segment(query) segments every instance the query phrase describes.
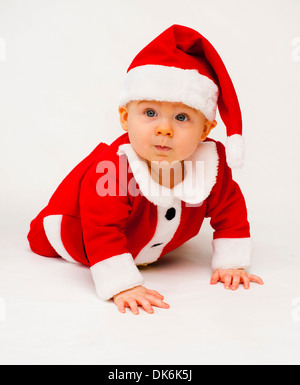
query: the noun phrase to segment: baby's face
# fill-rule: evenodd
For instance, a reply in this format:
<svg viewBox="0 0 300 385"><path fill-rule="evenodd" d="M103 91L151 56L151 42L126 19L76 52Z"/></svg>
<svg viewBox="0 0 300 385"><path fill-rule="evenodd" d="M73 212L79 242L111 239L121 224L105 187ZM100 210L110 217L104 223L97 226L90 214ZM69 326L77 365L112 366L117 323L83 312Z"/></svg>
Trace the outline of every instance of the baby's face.
<svg viewBox="0 0 300 385"><path fill-rule="evenodd" d="M170 163L187 159L196 149L199 142L204 140L212 128L216 125L215 121L209 122L201 112L189 107L182 103L147 101L132 101L125 106L119 107L120 119L123 130L128 131L131 144L136 153L149 162L154 161L166 161Z"/></svg>

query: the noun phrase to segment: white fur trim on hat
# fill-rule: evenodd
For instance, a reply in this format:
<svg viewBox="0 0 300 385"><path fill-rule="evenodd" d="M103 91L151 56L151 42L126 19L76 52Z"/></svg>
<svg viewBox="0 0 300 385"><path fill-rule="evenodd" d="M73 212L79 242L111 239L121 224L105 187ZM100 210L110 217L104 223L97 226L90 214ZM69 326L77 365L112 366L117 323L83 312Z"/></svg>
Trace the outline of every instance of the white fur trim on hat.
<svg viewBox="0 0 300 385"><path fill-rule="evenodd" d="M217 86L212 80L205 76L200 74L197 70L184 69L159 65L144 65L133 68L126 74L123 88L120 98L120 105L126 105L129 101L138 100L150 100L176 102L181 102L191 107L201 111L205 115L208 120L214 120L216 115L218 96L219 91Z"/></svg>
<svg viewBox="0 0 300 385"><path fill-rule="evenodd" d="M240 168L243 166L245 149L244 140L244 139L241 135L235 134L234 135L227 137L226 148L226 152L227 164L232 168Z"/></svg>

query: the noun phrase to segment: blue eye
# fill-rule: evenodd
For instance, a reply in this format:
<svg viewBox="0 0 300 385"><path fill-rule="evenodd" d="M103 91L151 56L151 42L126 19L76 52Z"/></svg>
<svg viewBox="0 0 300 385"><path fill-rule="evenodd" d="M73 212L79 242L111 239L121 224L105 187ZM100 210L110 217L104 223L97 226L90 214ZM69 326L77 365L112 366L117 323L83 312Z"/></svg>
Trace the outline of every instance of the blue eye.
<svg viewBox="0 0 300 385"><path fill-rule="evenodd" d="M156 116L156 112L154 110L150 109L145 112L148 117L155 117Z"/></svg>
<svg viewBox="0 0 300 385"><path fill-rule="evenodd" d="M179 113L176 117L177 120L181 122L188 120L188 118L186 114L182 113L180 115Z"/></svg>

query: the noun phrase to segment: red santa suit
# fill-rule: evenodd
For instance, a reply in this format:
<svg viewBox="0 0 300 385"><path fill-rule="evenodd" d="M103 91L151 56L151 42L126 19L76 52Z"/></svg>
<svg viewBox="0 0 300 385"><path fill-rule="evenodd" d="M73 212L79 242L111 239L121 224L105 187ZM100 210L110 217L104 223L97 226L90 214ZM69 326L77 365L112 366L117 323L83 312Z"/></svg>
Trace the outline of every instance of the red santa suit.
<svg viewBox="0 0 300 385"><path fill-rule="evenodd" d="M186 166L184 180L172 189L160 186L151 178L146 161L139 157L130 144L128 134L124 134L110 145L102 143L67 176L55 192L47 205L31 223L28 239L32 250L38 254L50 257L60 256L71 262L89 265L99 297L105 300L124 290L143 284L143 277L136 266L151 263L178 247L199 233L204 218L209 217L214 230L213 239L213 269L239 268L250 266L250 235L245 200L237 183L233 181L231 170L227 165L224 145L209 138L200 143L192 156L185 161Z"/></svg>

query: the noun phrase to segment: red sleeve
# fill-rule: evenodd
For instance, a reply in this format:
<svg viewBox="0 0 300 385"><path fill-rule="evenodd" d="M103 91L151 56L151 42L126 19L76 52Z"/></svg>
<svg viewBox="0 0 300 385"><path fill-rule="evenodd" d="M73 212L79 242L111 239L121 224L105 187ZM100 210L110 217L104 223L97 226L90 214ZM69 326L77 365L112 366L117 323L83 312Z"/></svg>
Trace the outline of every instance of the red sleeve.
<svg viewBox="0 0 300 385"><path fill-rule="evenodd" d="M207 200L207 206L206 217L210 217L210 223L214 230L213 237L213 247L214 251L213 260L213 268L236 268L249 266L250 262L250 253L251 249L250 240L250 230L249 223L247 219L247 210L245 200L240 188L236 182L232 178L232 173L226 161L225 148L220 142L216 142L219 158L219 162L217 180Z"/></svg>
<svg viewBox="0 0 300 385"><path fill-rule="evenodd" d="M244 197L239 186L232 178L232 172L226 162L225 151L224 146L218 142L217 145L219 157L219 161L217 181L211 192L210 196L207 200L207 207L206 216L211 218L210 222L215 231L214 232L214 239L219 238L233 238L250 237L250 230L247 218L247 210Z"/></svg>
<svg viewBox="0 0 300 385"><path fill-rule="evenodd" d="M101 183L101 178L103 178L103 185L105 180L108 187L105 192L109 193L109 185L116 185L117 181L112 174L106 173L97 173L94 169L86 177L81 190L80 197L80 210L85 248L91 266L112 256L128 252L127 247L127 241L124 230L129 215L131 210L130 203L127 196L110 196L112 195L100 196L97 192L97 182L99 187ZM113 189L110 194L114 194Z"/></svg>
<svg viewBox="0 0 300 385"><path fill-rule="evenodd" d="M92 274L99 296L104 299L109 299L115 294L141 284L144 280L134 262L132 255L128 252L127 245L127 239L124 233L125 226L127 222L131 207L128 195L122 196L118 193L121 187L117 177L117 170L113 162L107 162L108 169L102 169L102 172L97 172L97 168L93 167L86 176L83 182L80 197L80 205L84 244L86 252L91 268Z"/></svg>

